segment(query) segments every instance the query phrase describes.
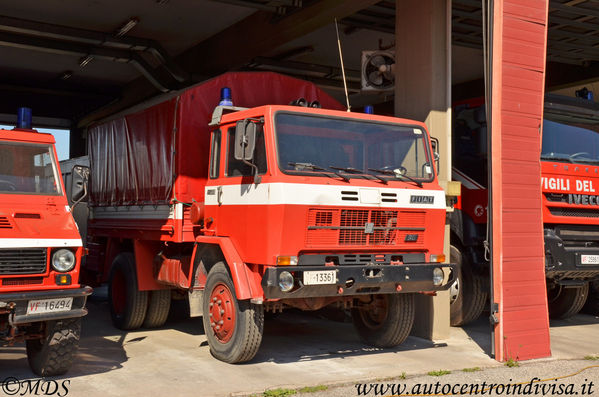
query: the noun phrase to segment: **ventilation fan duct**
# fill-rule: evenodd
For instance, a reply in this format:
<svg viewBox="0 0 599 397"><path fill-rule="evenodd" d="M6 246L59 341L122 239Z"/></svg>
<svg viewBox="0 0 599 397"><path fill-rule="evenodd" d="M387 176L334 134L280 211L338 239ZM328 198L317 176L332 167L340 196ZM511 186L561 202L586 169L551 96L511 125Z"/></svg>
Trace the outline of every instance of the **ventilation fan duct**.
<svg viewBox="0 0 599 397"><path fill-rule="evenodd" d="M395 75L394 71L395 65L395 57L393 52L385 51L362 51L361 74L361 87L362 91L385 91L394 89L395 81Z"/></svg>

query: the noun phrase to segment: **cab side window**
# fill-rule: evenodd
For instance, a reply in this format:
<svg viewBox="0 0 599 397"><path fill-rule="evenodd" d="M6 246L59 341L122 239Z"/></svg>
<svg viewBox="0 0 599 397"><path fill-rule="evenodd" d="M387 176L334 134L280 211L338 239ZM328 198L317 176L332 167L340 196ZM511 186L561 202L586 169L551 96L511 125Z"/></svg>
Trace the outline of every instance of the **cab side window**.
<svg viewBox="0 0 599 397"><path fill-rule="evenodd" d="M226 176L254 176L254 169L250 166L242 161L235 159L234 154L235 128L234 126L227 130L227 165ZM258 168L258 174L262 175L266 173L267 169L266 151L265 144L264 133L262 128L258 128L256 136L256 141L253 164L255 164Z"/></svg>
<svg viewBox="0 0 599 397"><path fill-rule="evenodd" d="M220 166L220 159L221 137L221 130L217 130L213 132L212 139L211 155L210 164L210 170L209 175L211 179L218 178L219 174Z"/></svg>

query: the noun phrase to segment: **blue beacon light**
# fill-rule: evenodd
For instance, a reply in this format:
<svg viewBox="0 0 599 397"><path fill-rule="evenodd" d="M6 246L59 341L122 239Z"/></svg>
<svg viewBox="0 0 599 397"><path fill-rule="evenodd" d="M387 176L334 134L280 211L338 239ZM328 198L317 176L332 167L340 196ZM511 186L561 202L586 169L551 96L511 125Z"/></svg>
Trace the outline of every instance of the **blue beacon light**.
<svg viewBox="0 0 599 397"><path fill-rule="evenodd" d="M24 107L20 107L19 109L18 107L17 120L17 128L20 129L31 129L32 127L32 112L31 108Z"/></svg>
<svg viewBox="0 0 599 397"><path fill-rule="evenodd" d="M372 105L366 105L364 108L364 113L369 114L374 114L374 109Z"/></svg>
<svg viewBox="0 0 599 397"><path fill-rule="evenodd" d="M225 87L221 88L221 98L219 104L219 106L233 106L232 96L231 93L231 89L228 87Z"/></svg>

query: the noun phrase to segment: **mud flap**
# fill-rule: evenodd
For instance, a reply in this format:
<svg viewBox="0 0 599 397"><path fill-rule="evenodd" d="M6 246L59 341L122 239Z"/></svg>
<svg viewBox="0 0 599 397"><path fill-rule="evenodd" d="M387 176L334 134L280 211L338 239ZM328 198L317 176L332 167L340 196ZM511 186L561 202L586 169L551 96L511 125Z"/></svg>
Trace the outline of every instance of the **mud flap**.
<svg viewBox="0 0 599 397"><path fill-rule="evenodd" d="M192 290L190 289L188 293L189 306L190 312L190 317L198 317L203 315L203 308L202 310L203 302L203 298L204 290Z"/></svg>

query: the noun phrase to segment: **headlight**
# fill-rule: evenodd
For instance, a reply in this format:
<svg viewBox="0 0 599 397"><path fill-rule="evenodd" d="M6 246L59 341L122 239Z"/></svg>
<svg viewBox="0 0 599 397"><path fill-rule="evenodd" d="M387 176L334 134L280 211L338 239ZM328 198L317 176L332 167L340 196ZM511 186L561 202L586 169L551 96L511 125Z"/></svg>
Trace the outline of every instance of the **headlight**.
<svg viewBox="0 0 599 397"><path fill-rule="evenodd" d="M441 285L444 279L444 273L442 269L440 268L434 268L433 273L433 283L436 287L437 286Z"/></svg>
<svg viewBox="0 0 599 397"><path fill-rule="evenodd" d="M284 271L280 273L279 278L279 286L282 292L288 292L292 290L294 286L294 280L293 276L290 272Z"/></svg>
<svg viewBox="0 0 599 397"><path fill-rule="evenodd" d="M75 256L73 252L67 249L59 249L53 254L52 259L52 266L56 271L61 272L68 272L72 270L75 266Z"/></svg>

